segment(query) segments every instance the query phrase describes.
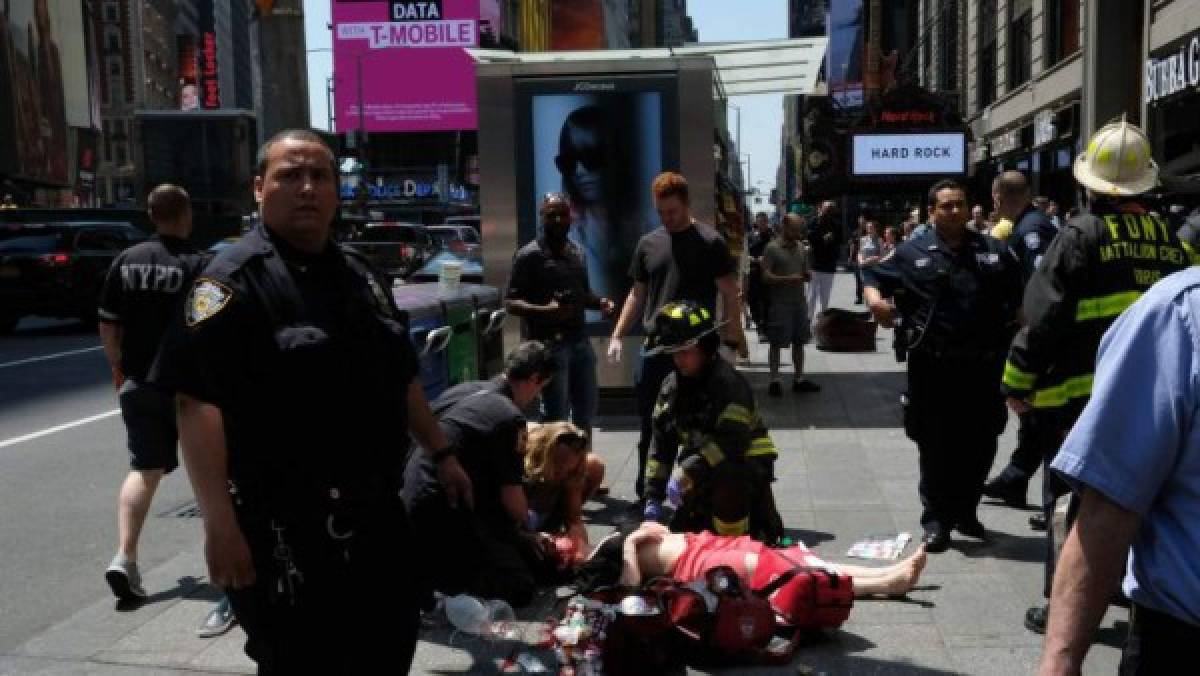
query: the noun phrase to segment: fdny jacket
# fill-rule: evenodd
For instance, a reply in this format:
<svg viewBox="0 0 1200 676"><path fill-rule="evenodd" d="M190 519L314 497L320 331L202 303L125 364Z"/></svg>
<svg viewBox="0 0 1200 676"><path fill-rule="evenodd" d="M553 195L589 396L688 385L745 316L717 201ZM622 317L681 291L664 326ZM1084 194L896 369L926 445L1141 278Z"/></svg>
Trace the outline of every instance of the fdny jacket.
<svg viewBox="0 0 1200 676"><path fill-rule="evenodd" d="M665 497L667 480L678 457L681 465L697 454L712 468L727 460L752 462L765 468L768 480L772 476L773 464L777 451L756 409L749 383L724 359L714 358L706 371L696 378L683 378L675 371L664 380L653 414L654 434L646 469L646 495L648 499L660 501Z"/></svg>
<svg viewBox="0 0 1200 676"><path fill-rule="evenodd" d="M1067 224L1055 239L1026 287L1023 306L1026 323L1013 340L1003 375L1002 388L1006 395L1029 400L1036 409L1059 411L1072 420L1079 415L1091 392L1095 357L1101 338L1116 318L1158 280L1188 265L1188 256L1175 233L1160 216L1135 203L1125 203L1081 215Z"/></svg>

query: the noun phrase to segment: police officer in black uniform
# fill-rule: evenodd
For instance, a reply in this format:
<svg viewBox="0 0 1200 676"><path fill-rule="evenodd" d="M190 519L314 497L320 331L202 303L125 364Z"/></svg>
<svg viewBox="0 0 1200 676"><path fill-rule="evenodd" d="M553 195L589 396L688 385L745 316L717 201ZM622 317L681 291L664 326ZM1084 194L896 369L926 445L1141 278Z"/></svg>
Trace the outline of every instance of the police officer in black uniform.
<svg viewBox="0 0 1200 676"><path fill-rule="evenodd" d="M331 242L331 227L338 198L333 154L312 131L288 130L275 135L260 149L255 191L263 223L216 257L192 285L182 318L159 360L157 378L178 392L179 423L185 461L205 521L206 555L212 582L226 588L248 637L246 653L258 663L259 673L326 673L407 672L415 649L422 589L407 549L408 527L398 493L410 430L430 455L452 500L471 500L470 483L435 422L414 375L417 361L390 295L363 260Z"/></svg>
<svg viewBox="0 0 1200 676"><path fill-rule="evenodd" d="M517 607L529 604L539 582L550 581L552 542L528 526L529 508L524 488L524 449L526 434L526 411L533 407L544 387L558 376L558 360L550 348L538 341L524 341L506 357L505 372L489 381L467 381L444 391L430 406L473 484L474 510L449 505L430 457L414 453L407 462L402 495L418 540L431 566L429 577L435 589L451 596L463 592L490 599L502 599Z"/></svg>
<svg viewBox="0 0 1200 676"><path fill-rule="evenodd" d="M1007 242L1021 263L1023 283L1028 283L1057 235L1058 229L1044 212L1034 206L1028 180L1020 171L1005 171L994 179L992 190L993 201L999 215L1012 221L1014 225ZM1011 506L1023 508L1026 503L1027 483L1042 462L1044 454L1053 452L1058 446L1053 434L1034 411L1019 415L1018 442L1008 464L999 475L985 484L984 495L1002 500Z"/></svg>
<svg viewBox="0 0 1200 676"><path fill-rule="evenodd" d="M146 598L137 564L138 540L151 502L162 477L178 466L176 425L172 392L146 382L151 366L166 331L180 311L180 305L201 258L188 239L193 225L189 195L182 187L164 183L153 189L147 197L149 217L155 226L156 235L118 254L105 277L97 312L101 342L111 370L127 432L131 469L120 489L118 509L118 550L104 575L116 598L128 602Z"/></svg>
<svg viewBox="0 0 1200 676"><path fill-rule="evenodd" d="M946 551L952 528L970 537L985 538L987 533L975 514L983 486L1008 416L997 384L1014 330L1022 289L1019 263L1008 247L988 236L972 232L965 227L968 212L964 186L954 180L937 182L928 193L933 228L902 243L892 256L865 270L865 299L879 323L892 327L898 310L903 319L903 346L908 352L908 387L904 418L906 434L918 444L920 463L920 493L924 509L921 519L929 552ZM884 298L896 298L895 307Z"/></svg>

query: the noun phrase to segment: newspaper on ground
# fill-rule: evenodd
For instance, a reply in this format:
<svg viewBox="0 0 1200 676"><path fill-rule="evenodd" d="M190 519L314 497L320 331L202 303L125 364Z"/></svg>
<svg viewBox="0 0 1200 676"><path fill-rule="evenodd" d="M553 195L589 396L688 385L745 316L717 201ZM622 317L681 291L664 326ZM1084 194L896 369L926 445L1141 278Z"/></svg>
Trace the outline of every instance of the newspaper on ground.
<svg viewBox="0 0 1200 676"><path fill-rule="evenodd" d="M879 560L896 560L904 550L912 538L910 533L905 532L897 534L870 535L852 545L846 555L855 558Z"/></svg>

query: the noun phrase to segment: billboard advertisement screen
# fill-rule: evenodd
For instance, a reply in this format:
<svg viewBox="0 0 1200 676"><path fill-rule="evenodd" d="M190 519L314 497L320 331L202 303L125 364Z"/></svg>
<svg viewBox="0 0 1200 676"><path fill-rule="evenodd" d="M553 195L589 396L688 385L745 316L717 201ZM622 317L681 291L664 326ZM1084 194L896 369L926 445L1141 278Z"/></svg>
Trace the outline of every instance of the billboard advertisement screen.
<svg viewBox="0 0 1200 676"><path fill-rule="evenodd" d="M68 126L92 127L81 3L76 0L34 0L30 2L6 3L7 11L0 15L0 170L29 180L68 186Z"/></svg>
<svg viewBox="0 0 1200 676"><path fill-rule="evenodd" d="M960 132L943 133L901 134L858 134L853 137L852 162L852 173L856 176L917 175L953 175L965 173L966 161L965 135Z"/></svg>
<svg viewBox="0 0 1200 676"><path fill-rule="evenodd" d="M333 4L336 131L341 132L359 129L359 110L363 111L363 128L367 131L442 131L473 130L478 126L474 61L464 49L478 46L479 0L378 1L362 0L335 0Z"/></svg>
<svg viewBox="0 0 1200 676"><path fill-rule="evenodd" d="M572 206L571 238L585 254L591 291L620 301L629 291L628 269L638 238L659 225L649 188L657 173L678 166L678 144L668 132L667 121L677 119L675 78L638 76L580 80L527 80L518 82L518 246L522 246L539 235L538 208L545 193L560 192L568 196ZM597 313L589 312L588 322L593 333L606 333Z"/></svg>
<svg viewBox="0 0 1200 676"><path fill-rule="evenodd" d="M827 79L831 96L841 108L854 108L863 106L863 84L865 44L865 12L863 0L830 0L828 53L826 57Z"/></svg>

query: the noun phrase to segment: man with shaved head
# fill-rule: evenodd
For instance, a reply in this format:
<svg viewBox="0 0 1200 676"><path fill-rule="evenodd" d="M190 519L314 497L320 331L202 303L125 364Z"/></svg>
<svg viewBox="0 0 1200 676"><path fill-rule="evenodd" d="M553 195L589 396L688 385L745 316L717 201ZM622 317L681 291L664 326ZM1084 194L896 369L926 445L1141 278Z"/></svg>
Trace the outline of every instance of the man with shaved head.
<svg viewBox="0 0 1200 676"><path fill-rule="evenodd" d="M995 207L1000 216L1012 222L1014 228L1006 241L1021 262L1024 282L1028 282L1059 231L1044 213L1033 205L1032 193L1027 178L1019 171L1006 171L997 176L993 183L992 193ZM1043 456L1054 451L1058 443L1054 430L1038 425L1038 415L1034 410L1019 414L1018 442L1008 465L1000 474L985 485L984 495L1001 500L1014 507L1023 507L1026 503L1027 483L1042 462Z"/></svg>

